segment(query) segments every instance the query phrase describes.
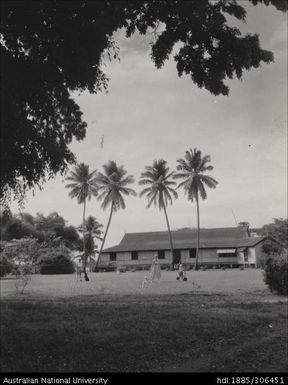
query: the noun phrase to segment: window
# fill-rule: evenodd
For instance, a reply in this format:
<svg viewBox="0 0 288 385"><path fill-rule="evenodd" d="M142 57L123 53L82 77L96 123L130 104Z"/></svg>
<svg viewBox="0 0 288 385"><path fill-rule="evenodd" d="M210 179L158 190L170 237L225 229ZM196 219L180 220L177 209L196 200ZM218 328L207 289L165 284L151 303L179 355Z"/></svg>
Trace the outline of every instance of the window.
<svg viewBox="0 0 288 385"><path fill-rule="evenodd" d="M248 254L248 250L247 249L244 253L244 260L245 262L249 262Z"/></svg>
<svg viewBox="0 0 288 385"><path fill-rule="evenodd" d="M116 261L116 252L110 252L110 261Z"/></svg>
<svg viewBox="0 0 288 385"><path fill-rule="evenodd" d="M196 258L196 250L194 247L193 249L189 249L189 258Z"/></svg>
<svg viewBox="0 0 288 385"><path fill-rule="evenodd" d="M165 254L164 250L159 250L158 253L158 259L165 259Z"/></svg>
<svg viewBox="0 0 288 385"><path fill-rule="evenodd" d="M236 257L236 254L234 253L220 253L218 254L219 258L224 258L228 257L231 258Z"/></svg>
<svg viewBox="0 0 288 385"><path fill-rule="evenodd" d="M132 260L138 260L138 252L136 251L132 251L131 256L132 256Z"/></svg>

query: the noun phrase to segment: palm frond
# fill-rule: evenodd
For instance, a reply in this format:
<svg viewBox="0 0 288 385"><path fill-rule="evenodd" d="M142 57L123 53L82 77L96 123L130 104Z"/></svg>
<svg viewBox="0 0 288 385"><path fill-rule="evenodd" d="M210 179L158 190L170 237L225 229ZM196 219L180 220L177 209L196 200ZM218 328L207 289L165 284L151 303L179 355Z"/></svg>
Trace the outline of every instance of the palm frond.
<svg viewBox="0 0 288 385"><path fill-rule="evenodd" d="M137 196L137 195L136 191L130 188L125 187L121 187L119 190L119 193L123 193L124 195L129 196L127 195Z"/></svg>
<svg viewBox="0 0 288 385"><path fill-rule="evenodd" d="M118 199L118 207L124 209L126 208L125 202L121 194L119 194Z"/></svg>
<svg viewBox="0 0 288 385"><path fill-rule="evenodd" d="M127 186L125 185L130 184L134 183L135 180L133 176L131 175L126 176L124 179L120 179L119 182L119 186Z"/></svg>
<svg viewBox="0 0 288 385"><path fill-rule="evenodd" d="M139 197L143 197L141 196L145 195L151 191L151 189L150 188L146 188L144 189L139 193Z"/></svg>
<svg viewBox="0 0 288 385"><path fill-rule="evenodd" d="M169 187L167 188L169 192L173 195L174 199L177 199L178 197L178 193L173 189Z"/></svg>
<svg viewBox="0 0 288 385"><path fill-rule="evenodd" d="M180 158L178 159L177 160L178 165L176 167L177 170L182 171L190 172L191 171L191 167L189 163L190 162L187 162L183 159Z"/></svg>
<svg viewBox="0 0 288 385"><path fill-rule="evenodd" d="M178 189L183 186L184 188L188 188L184 186L188 186L190 183L190 178L187 178L187 179L180 183L176 188L177 189Z"/></svg>
<svg viewBox="0 0 288 385"><path fill-rule="evenodd" d="M201 167L200 172L202 173L207 171L211 171L215 168L211 165L207 166L205 166Z"/></svg>
<svg viewBox="0 0 288 385"><path fill-rule="evenodd" d="M198 190L202 199L205 200L207 198L207 194L202 182L201 181L199 178L198 183Z"/></svg>
<svg viewBox="0 0 288 385"><path fill-rule="evenodd" d="M139 180L138 184L141 185L153 184L154 182L153 180L149 179L143 179Z"/></svg>
<svg viewBox="0 0 288 385"><path fill-rule="evenodd" d="M156 204L157 206L157 203L156 196L151 197L148 201L147 208L150 208L153 202L155 206Z"/></svg>
<svg viewBox="0 0 288 385"><path fill-rule="evenodd" d="M102 187L102 191L103 190L99 195L98 193L97 200L102 201L105 197L105 196L109 194L110 190L104 187ZM100 188L99 189L100 191Z"/></svg>
<svg viewBox="0 0 288 385"><path fill-rule="evenodd" d="M172 197L168 189L167 189L164 194L164 197L166 205L167 207L168 201L172 206L173 201Z"/></svg>
<svg viewBox="0 0 288 385"><path fill-rule="evenodd" d="M76 183L69 183L71 184L67 184L66 183L65 188L73 188L71 189L76 188L77 188L78 184Z"/></svg>
<svg viewBox="0 0 288 385"><path fill-rule="evenodd" d="M174 179L178 179L189 178L191 176L191 172L178 172L180 173L175 173L173 176Z"/></svg>
<svg viewBox="0 0 288 385"><path fill-rule="evenodd" d="M203 182L210 188L214 188L212 189L216 188L216 187L218 183L215 179L210 176L201 174L199 176L202 182Z"/></svg>
<svg viewBox="0 0 288 385"><path fill-rule="evenodd" d="M114 204L113 200L112 191L110 190L109 192L104 195L103 196L103 200L101 206L101 207L104 211L113 201Z"/></svg>

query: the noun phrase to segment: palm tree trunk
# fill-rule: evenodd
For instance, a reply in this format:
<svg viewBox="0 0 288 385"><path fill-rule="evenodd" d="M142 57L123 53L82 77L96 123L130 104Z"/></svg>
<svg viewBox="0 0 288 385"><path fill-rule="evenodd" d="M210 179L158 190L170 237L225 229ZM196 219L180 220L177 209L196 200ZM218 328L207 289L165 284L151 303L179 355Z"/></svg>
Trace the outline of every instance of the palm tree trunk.
<svg viewBox="0 0 288 385"><path fill-rule="evenodd" d="M197 213L197 244L196 255L195 266L195 270L198 270L199 251L200 235L200 223L199 208L198 193L196 197Z"/></svg>
<svg viewBox="0 0 288 385"><path fill-rule="evenodd" d="M174 270L174 252L173 243L170 227L167 213L165 203L163 206L166 220L168 229L169 237L170 241L171 253L171 270Z"/></svg>
<svg viewBox="0 0 288 385"><path fill-rule="evenodd" d="M89 281L89 279L86 271L87 259L85 243L85 221L86 203L86 198L84 199L83 212L83 222L82 226L83 236L83 269L84 277L86 281Z"/></svg>
<svg viewBox="0 0 288 385"><path fill-rule="evenodd" d="M99 264L102 251L105 243L106 238L106 234L107 235L111 220L113 211L113 203L112 201L110 213L107 225L100 249L98 256L98 258L95 265L94 270L95 271L96 271Z"/></svg>

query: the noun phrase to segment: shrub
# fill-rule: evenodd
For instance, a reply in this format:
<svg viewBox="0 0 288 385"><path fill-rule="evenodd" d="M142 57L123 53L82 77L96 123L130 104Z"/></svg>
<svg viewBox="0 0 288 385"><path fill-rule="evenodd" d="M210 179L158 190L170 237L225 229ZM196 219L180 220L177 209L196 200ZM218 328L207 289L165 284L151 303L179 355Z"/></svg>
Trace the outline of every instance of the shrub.
<svg viewBox="0 0 288 385"><path fill-rule="evenodd" d="M67 254L65 253L58 252L53 255L50 255L41 259L40 264L40 273L43 274L72 274L74 271L74 267L73 263Z"/></svg>
<svg viewBox="0 0 288 385"><path fill-rule="evenodd" d="M6 256L2 255L0 257L0 277L3 277L8 274L12 271L13 265L7 258Z"/></svg>
<svg viewBox="0 0 288 385"><path fill-rule="evenodd" d="M277 256L278 257L272 256L266 260L266 264L264 270L264 280L267 285L272 292L276 292L280 294L287 295L288 293L288 262L287 255Z"/></svg>

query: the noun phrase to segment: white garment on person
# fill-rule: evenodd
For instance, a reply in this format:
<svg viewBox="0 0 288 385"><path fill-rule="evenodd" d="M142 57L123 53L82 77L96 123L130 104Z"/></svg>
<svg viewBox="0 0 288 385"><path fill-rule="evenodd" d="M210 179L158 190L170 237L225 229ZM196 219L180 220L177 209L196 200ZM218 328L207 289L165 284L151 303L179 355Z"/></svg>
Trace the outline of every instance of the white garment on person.
<svg viewBox="0 0 288 385"><path fill-rule="evenodd" d="M159 263L157 259L153 259L151 269L150 277L152 282L156 279L160 280L161 276L161 271Z"/></svg>
<svg viewBox="0 0 288 385"><path fill-rule="evenodd" d="M80 260L81 261L77 260L76 259L75 265L76 263L76 267L81 269L82 267L82 261Z"/></svg>

